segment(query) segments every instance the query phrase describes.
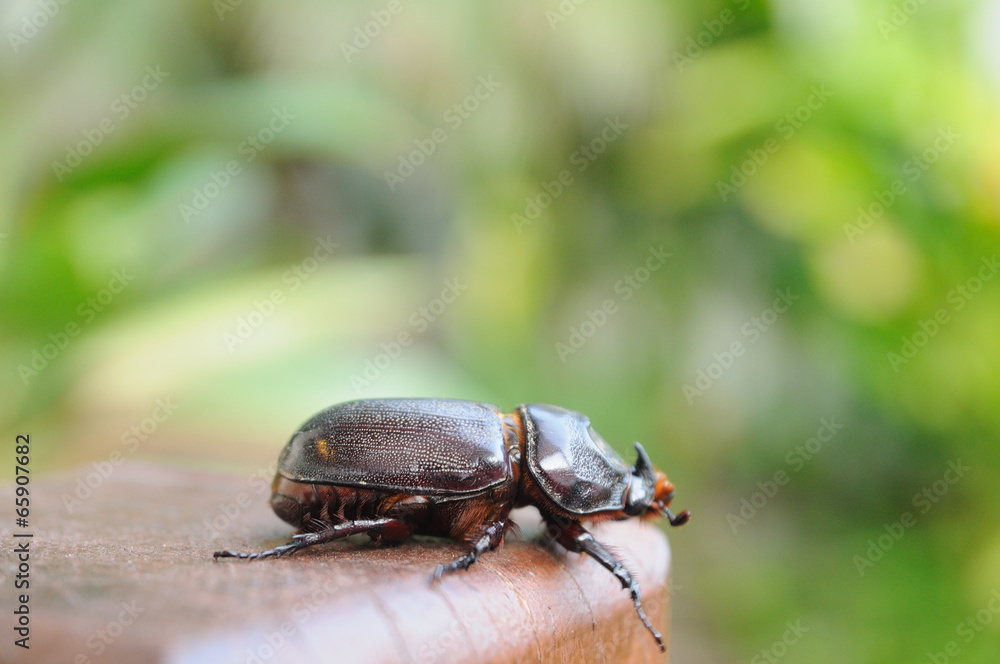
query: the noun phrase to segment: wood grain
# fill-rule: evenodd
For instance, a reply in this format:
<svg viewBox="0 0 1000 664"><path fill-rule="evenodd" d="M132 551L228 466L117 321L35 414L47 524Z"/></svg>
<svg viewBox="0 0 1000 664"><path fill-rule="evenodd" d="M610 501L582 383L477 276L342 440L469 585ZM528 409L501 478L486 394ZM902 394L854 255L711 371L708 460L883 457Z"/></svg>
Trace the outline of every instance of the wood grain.
<svg viewBox="0 0 1000 664"><path fill-rule="evenodd" d="M431 538L410 540L396 547L375 547L364 536L310 549L290 558L259 561L212 560L215 549L257 550L285 542L293 531L269 510L266 481L128 463L121 465L69 513L64 501L94 469L88 468L32 483L31 650L16 648L9 637L0 641L0 661L14 662L222 664L321 663L433 663L667 662L636 616L630 600L613 576L589 559L544 542L536 511L523 509L515 516L523 531L521 540L510 536L499 551L488 553L471 569L432 584L429 579L434 567L463 553L461 545ZM655 526L630 521L595 526L595 535L618 552L642 583L645 610L667 639L669 549L665 537ZM4 606L13 606L15 564L10 557L2 571ZM2 489L4 504L12 504L13 490L9 484ZM0 538L12 542L9 525Z"/></svg>

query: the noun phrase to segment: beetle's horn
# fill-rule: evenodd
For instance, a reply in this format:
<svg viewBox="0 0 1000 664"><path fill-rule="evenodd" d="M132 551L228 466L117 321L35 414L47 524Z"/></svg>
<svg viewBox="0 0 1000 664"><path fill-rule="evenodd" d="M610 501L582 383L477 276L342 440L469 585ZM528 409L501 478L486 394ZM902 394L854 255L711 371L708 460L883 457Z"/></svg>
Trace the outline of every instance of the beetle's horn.
<svg viewBox="0 0 1000 664"><path fill-rule="evenodd" d="M638 441L634 443L637 454L637 459L634 468L634 474L642 479L645 484L651 488L656 486L656 472L650 459L643 447Z"/></svg>

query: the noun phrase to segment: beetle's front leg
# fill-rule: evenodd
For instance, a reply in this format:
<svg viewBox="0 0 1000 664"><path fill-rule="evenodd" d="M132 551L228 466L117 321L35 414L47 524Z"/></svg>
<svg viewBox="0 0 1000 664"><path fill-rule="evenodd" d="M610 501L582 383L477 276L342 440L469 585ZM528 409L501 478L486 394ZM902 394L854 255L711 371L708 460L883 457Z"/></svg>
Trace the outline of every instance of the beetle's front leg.
<svg viewBox="0 0 1000 664"><path fill-rule="evenodd" d="M321 531L294 535L291 542L262 552L250 553L239 553L226 550L214 552L213 557L217 559L231 557L247 559L256 559L291 554L308 547L332 541L341 538L360 533L378 534L391 525L406 525L393 519L382 518L378 519L349 521L332 525Z"/></svg>
<svg viewBox="0 0 1000 664"><path fill-rule="evenodd" d="M504 533L508 526L508 520L502 519L491 523L484 528L480 537L472 542L473 546L472 550L447 565L438 565L433 574L433 581L441 580L442 575L462 569L468 569L478 558L482 553L495 549L502 543Z"/></svg>
<svg viewBox="0 0 1000 664"><path fill-rule="evenodd" d="M637 581L619 559L605 547L595 540L593 536L578 522L551 517L547 519L557 530L556 540L569 550L578 553L586 553L615 575L621 583L623 588L629 591L639 617L655 639L661 651L665 651L665 645L661 635L650 623L641 604L641 590Z"/></svg>

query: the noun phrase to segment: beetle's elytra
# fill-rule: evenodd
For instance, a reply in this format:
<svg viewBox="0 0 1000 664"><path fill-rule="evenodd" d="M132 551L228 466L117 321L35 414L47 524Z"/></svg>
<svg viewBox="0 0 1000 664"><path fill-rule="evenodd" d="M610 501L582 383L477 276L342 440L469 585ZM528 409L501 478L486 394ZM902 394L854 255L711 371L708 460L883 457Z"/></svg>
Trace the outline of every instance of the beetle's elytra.
<svg viewBox="0 0 1000 664"><path fill-rule="evenodd" d="M581 522L664 516L674 526L683 525L691 515L686 511L673 515L668 508L675 491L665 474L655 469L642 446L636 441L637 461L630 468L591 426L587 416L551 405L525 404L506 414L493 405L467 401L431 399L371 399L337 404L313 416L295 433L280 455L270 503L278 516L301 530L288 544L258 553L215 552L214 557L261 558L286 554L357 533L366 533L378 543L397 543L414 534L441 536L469 543L472 550L450 563L438 566L433 577L469 567L483 553L501 545L505 531L513 525L508 513L516 506L535 505L562 545L574 552L587 553L615 575L630 593L640 618L664 650L662 638L643 613L639 585L622 563L584 528Z"/></svg>

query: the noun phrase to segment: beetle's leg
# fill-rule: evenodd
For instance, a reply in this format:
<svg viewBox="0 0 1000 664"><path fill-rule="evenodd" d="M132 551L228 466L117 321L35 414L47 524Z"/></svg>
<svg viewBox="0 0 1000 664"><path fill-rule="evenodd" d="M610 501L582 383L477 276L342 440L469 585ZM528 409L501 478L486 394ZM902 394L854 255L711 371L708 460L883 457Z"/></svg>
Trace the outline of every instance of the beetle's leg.
<svg viewBox="0 0 1000 664"><path fill-rule="evenodd" d="M508 520L499 520L488 524L482 532L482 536L478 540L474 541L472 550L447 565L439 564L435 570L433 576L434 581L440 580L443 575L462 569L467 570L479 557L483 553L497 548L503 540L503 536L508 524Z"/></svg>
<svg viewBox="0 0 1000 664"><path fill-rule="evenodd" d="M629 591L639 617L656 641L661 651L665 651L665 645L661 635L650 623L641 604L641 590L637 581L619 559L610 551L598 542L594 538L583 526L576 522L550 519L553 524L558 527L557 540L570 551L588 554L618 578L623 588Z"/></svg>
<svg viewBox="0 0 1000 664"><path fill-rule="evenodd" d="M398 523L404 525L394 519L381 519L346 521L342 523L331 525L327 528L318 532L302 533L294 535L291 542L262 552L248 553L236 553L228 550L218 551L213 554L215 559L231 557L247 559L256 559L291 554L308 547L332 541L337 539L364 532L372 534L380 532L388 526Z"/></svg>

